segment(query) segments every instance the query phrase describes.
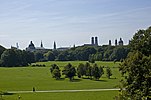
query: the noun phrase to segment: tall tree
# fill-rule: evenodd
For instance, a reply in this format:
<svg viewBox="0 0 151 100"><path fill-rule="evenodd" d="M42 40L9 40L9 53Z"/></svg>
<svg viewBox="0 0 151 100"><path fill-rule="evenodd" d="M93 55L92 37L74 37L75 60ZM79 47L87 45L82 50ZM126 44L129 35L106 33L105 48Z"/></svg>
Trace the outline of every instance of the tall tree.
<svg viewBox="0 0 151 100"><path fill-rule="evenodd" d="M140 30L136 33L135 34L130 42L130 47L132 51L137 51L137 50L141 52L145 55L147 56L151 55L151 27L147 28L149 29L144 30Z"/></svg>
<svg viewBox="0 0 151 100"><path fill-rule="evenodd" d="M128 56L128 57L121 65L120 70L122 74L123 75L125 76L125 80L122 80L122 88L124 88L126 89L121 91L122 95L119 97L122 97L124 99L141 100L145 97L150 96L151 96L151 92L150 94L151 88L151 56L148 57L143 55L141 52L137 51L135 52L131 52Z"/></svg>
<svg viewBox="0 0 151 100"><path fill-rule="evenodd" d="M84 66L84 75L87 76L88 76L88 78L92 76L91 71L92 67L91 69L90 63L86 62Z"/></svg>
<svg viewBox="0 0 151 100"><path fill-rule="evenodd" d="M123 62L120 67L120 70L123 76L125 76L125 79L123 80L121 80L121 91L119 97L120 99L125 100L129 99L134 100L143 100L143 99L148 97L151 96L151 76L151 27L147 28L149 29L144 30L140 30L136 33L135 34L130 42L130 45L131 51L128 55L128 56ZM122 88L125 88L123 91Z"/></svg>
<svg viewBox="0 0 151 100"><path fill-rule="evenodd" d="M73 67L70 63L65 66L63 71L62 72L64 76L65 74L65 77L69 78L71 82L72 81L73 81L74 76L76 76L76 71L75 67Z"/></svg>
<svg viewBox="0 0 151 100"><path fill-rule="evenodd" d="M53 78L56 78L56 80L60 79L61 76L60 69L56 64L52 64L50 68L50 72L51 72Z"/></svg>
<svg viewBox="0 0 151 100"><path fill-rule="evenodd" d="M92 76L93 76L95 80L99 80L100 76L101 78L102 73L99 68L97 64L94 64L92 70Z"/></svg>
<svg viewBox="0 0 151 100"><path fill-rule="evenodd" d="M77 74L80 79L84 74L85 76L84 64L80 63L77 68Z"/></svg>

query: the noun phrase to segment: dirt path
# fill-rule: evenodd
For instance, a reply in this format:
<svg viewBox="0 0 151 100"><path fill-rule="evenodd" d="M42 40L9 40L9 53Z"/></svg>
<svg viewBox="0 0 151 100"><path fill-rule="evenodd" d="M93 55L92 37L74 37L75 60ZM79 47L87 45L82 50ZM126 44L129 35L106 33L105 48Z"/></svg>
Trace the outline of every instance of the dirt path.
<svg viewBox="0 0 151 100"><path fill-rule="evenodd" d="M38 93L54 93L67 92L87 92L100 91L110 91L121 90L118 88L115 88L111 89L90 89L76 90L53 90L39 91L38 90L34 92ZM7 91L7 93L33 93L33 91Z"/></svg>

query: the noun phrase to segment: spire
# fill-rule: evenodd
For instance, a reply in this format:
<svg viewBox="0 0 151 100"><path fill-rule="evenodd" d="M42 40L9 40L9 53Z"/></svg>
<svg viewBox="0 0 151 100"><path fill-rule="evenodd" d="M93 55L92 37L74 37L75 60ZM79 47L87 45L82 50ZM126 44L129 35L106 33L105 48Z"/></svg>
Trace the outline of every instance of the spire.
<svg viewBox="0 0 151 100"><path fill-rule="evenodd" d="M56 42L54 40L54 50L56 50Z"/></svg>
<svg viewBox="0 0 151 100"><path fill-rule="evenodd" d="M44 48L43 47L43 44L41 39L41 43L40 47Z"/></svg>

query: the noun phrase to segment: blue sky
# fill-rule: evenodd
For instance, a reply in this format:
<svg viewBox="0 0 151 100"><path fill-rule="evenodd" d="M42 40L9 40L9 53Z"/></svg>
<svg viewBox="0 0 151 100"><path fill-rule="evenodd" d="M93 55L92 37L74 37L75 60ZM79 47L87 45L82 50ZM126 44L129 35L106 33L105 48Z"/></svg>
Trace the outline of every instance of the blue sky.
<svg viewBox="0 0 151 100"><path fill-rule="evenodd" d="M85 43L90 43L90 38L93 36L99 36L99 45L108 44L109 38L114 44L114 40L122 37L125 43L127 44L137 30L141 29L145 29L151 25L151 0L0 0L0 44L7 48L8 48L12 45L14 46L18 42L21 49L25 49L28 45L31 39L37 47L40 46L41 39L46 48L52 48L53 44L53 41L56 41L58 47L71 46L76 45L81 45Z"/></svg>

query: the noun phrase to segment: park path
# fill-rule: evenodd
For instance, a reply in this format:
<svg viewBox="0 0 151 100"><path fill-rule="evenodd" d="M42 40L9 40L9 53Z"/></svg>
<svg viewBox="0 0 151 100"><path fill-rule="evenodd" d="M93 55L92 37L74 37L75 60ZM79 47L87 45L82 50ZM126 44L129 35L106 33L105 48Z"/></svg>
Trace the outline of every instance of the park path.
<svg viewBox="0 0 151 100"><path fill-rule="evenodd" d="M76 90L53 90L39 91L38 90L34 92L38 93L54 93L67 92L89 92L102 91L110 91L121 90L118 88L114 88L110 89L90 89ZM33 91L7 91L7 93L33 93Z"/></svg>

